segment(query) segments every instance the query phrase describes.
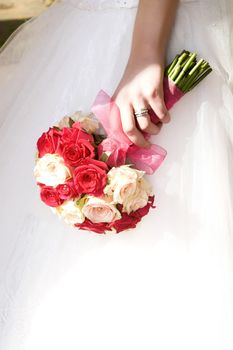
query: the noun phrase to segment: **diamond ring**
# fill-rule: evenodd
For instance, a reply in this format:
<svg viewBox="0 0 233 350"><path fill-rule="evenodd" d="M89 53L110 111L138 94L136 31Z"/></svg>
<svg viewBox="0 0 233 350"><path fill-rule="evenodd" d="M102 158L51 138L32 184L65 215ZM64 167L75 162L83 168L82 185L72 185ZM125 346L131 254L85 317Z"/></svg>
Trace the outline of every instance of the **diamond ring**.
<svg viewBox="0 0 233 350"><path fill-rule="evenodd" d="M142 117L147 117L149 113L149 110L147 108L143 108L134 112L134 116L137 118Z"/></svg>

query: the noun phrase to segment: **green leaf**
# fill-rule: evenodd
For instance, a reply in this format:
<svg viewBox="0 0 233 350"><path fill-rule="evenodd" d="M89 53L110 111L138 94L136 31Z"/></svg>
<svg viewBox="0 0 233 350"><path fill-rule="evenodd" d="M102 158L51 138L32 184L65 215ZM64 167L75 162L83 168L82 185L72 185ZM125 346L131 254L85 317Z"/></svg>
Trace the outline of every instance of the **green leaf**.
<svg viewBox="0 0 233 350"><path fill-rule="evenodd" d="M111 154L111 152L107 152L109 153L106 152L102 153L102 154L99 160L105 162L106 163L108 159Z"/></svg>
<svg viewBox="0 0 233 350"><path fill-rule="evenodd" d="M93 134L95 145L98 146L101 142L102 144L102 141L107 137L103 135L101 135Z"/></svg>
<svg viewBox="0 0 233 350"><path fill-rule="evenodd" d="M57 126L53 126L53 130L54 129L58 131L61 131L61 129Z"/></svg>
<svg viewBox="0 0 233 350"><path fill-rule="evenodd" d="M69 118L69 127L72 128L72 127L75 122L70 116Z"/></svg>
<svg viewBox="0 0 233 350"><path fill-rule="evenodd" d="M80 209L82 209L85 204L87 200L87 195L85 195L76 201L76 205L79 206Z"/></svg>

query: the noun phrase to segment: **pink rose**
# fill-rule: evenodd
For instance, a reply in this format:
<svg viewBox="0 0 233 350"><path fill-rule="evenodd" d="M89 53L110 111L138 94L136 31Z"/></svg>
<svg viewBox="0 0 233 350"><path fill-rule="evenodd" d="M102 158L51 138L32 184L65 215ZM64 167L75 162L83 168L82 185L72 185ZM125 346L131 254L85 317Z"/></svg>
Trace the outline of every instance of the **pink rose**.
<svg viewBox="0 0 233 350"><path fill-rule="evenodd" d="M126 155L128 148L129 147L124 144L123 146L121 142L116 139L110 138L106 138L99 144L98 149L98 154L99 158L101 157L104 152L108 155L109 155L107 160L106 163L111 167L117 167L125 164L126 159Z"/></svg>
<svg viewBox="0 0 233 350"><path fill-rule="evenodd" d="M121 214L114 203L112 203L111 198L108 198L107 196L99 198L100 197L87 196L84 206L82 208L82 212L85 216L87 218L94 223L107 222L109 223L121 218Z"/></svg>
<svg viewBox="0 0 233 350"><path fill-rule="evenodd" d="M84 223L74 225L80 229L96 232L101 234L106 232L104 231L109 231L113 230L117 233L130 229L135 228L139 222L140 222L143 216L147 215L150 209L151 208L155 208L154 204L153 206L154 200L154 196L150 196L147 204L145 207L141 208L136 211L129 214L125 212L121 212L122 217L118 220L116 220L110 223L94 223L87 219L83 222ZM121 211L122 209L122 205L118 205L118 210Z"/></svg>

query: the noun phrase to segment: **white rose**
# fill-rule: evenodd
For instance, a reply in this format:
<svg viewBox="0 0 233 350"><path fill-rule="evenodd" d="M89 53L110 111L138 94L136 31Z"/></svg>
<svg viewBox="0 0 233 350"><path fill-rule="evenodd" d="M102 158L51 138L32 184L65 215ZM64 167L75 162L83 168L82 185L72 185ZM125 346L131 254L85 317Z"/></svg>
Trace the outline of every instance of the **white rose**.
<svg viewBox="0 0 233 350"><path fill-rule="evenodd" d="M54 186L54 187L60 184L64 184L67 179L71 177L70 171L65 165L63 158L56 154L45 154L43 157L38 159L36 163L36 165L34 169L34 175L36 179L37 182L44 184L48 186Z"/></svg>
<svg viewBox="0 0 233 350"><path fill-rule="evenodd" d="M57 125L60 129L63 129L64 127L68 127L69 129L70 125L70 118L67 116L66 116L62 118Z"/></svg>
<svg viewBox="0 0 233 350"><path fill-rule="evenodd" d="M55 125L61 129L65 127L70 127L70 120L71 118L73 122L75 122L79 120L79 119L84 117L85 115L82 111L78 111L76 112L72 115L67 115L62 118L62 119Z"/></svg>
<svg viewBox="0 0 233 350"><path fill-rule="evenodd" d="M73 114L74 115L68 116L66 116L61 119L57 125L60 129L64 128L65 127L70 127L70 119L71 119L75 122L79 122L81 127L88 133L92 134L95 133L99 126L98 120L94 119L94 113L86 114L81 111L78 111Z"/></svg>
<svg viewBox="0 0 233 350"><path fill-rule="evenodd" d="M130 167L130 165L124 165L119 167L111 169L108 174L108 178L109 184L105 187L104 192L110 196L111 195L115 203L119 203L123 205L123 211L125 211L129 214L131 212L143 207L147 204L149 195L153 194L152 193L152 189L149 183L143 178L145 172Z"/></svg>
<svg viewBox="0 0 233 350"><path fill-rule="evenodd" d="M84 222L85 218L82 212L80 207L78 206L74 200L67 200L60 206L56 208L53 208L53 211L58 215L63 218L66 223L70 225L74 225L75 224Z"/></svg>
<svg viewBox="0 0 233 350"><path fill-rule="evenodd" d="M75 121L79 121L79 119L84 117L86 115L80 110L78 111L77 111L72 115L70 115L70 117L73 121L77 122Z"/></svg>
<svg viewBox="0 0 233 350"><path fill-rule="evenodd" d="M99 124L97 120L95 119L94 118L94 114L86 114L81 111L79 111L70 117L75 121L78 121L80 124L81 128L83 128L86 132L91 134L95 133L98 128L99 128Z"/></svg>
<svg viewBox="0 0 233 350"><path fill-rule="evenodd" d="M99 126L98 121L93 119L90 117L82 117L84 118L80 118L79 121L81 126L87 133L94 134L98 128Z"/></svg>
<svg viewBox="0 0 233 350"><path fill-rule="evenodd" d="M148 194L144 191L140 189L138 189L134 194L134 195L128 198L125 202L123 206L123 211L126 211L128 214L132 212L132 211L136 211L137 209L142 208L147 205L148 201Z"/></svg>
<svg viewBox="0 0 233 350"><path fill-rule="evenodd" d="M82 211L86 218L87 218L94 223L98 223L103 222L108 223L112 222L121 218L121 214L120 213L116 207L111 201L112 200L106 197L104 198L93 197L95 196L89 196L84 206L83 205Z"/></svg>

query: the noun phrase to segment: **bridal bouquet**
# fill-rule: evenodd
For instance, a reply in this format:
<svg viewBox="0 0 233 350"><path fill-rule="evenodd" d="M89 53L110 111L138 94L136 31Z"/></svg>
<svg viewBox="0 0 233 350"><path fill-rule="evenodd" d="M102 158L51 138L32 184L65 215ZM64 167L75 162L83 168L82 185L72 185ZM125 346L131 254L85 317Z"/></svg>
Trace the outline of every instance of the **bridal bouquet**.
<svg viewBox="0 0 233 350"><path fill-rule="evenodd" d="M85 116L80 112L71 117L65 117L58 125L51 128L41 136L37 142L37 158L34 173L40 192L41 200L47 205L68 224L80 229L93 231L99 233L105 233L111 231L117 233L130 228L134 228L143 216L147 214L153 205L154 199L151 186L145 178L145 172L137 169L130 164L126 164L124 151L120 150L121 161L115 161L108 152L103 152L102 145L103 138L95 133L98 128L98 122L90 116ZM122 165L117 166L117 162Z"/></svg>
<svg viewBox="0 0 233 350"><path fill-rule="evenodd" d="M60 217L67 223L79 229L102 233L113 232L117 233L136 227L141 220L154 207L154 195L150 184L145 177L145 174L153 174L161 164L166 156L166 150L157 145L153 144L145 148L141 148L133 144L123 132L119 109L110 96L109 97L102 89L98 94L92 108L92 113L88 115L78 112L72 116L63 118L58 124L42 134L37 143L37 154L34 174L39 187L41 200L47 205ZM202 59L197 62L196 55L184 50L180 55L176 56L165 72L164 83L164 98L168 110L212 71L209 64ZM150 110L151 121L158 123L158 117ZM99 134L99 121L105 132L105 137Z"/></svg>

